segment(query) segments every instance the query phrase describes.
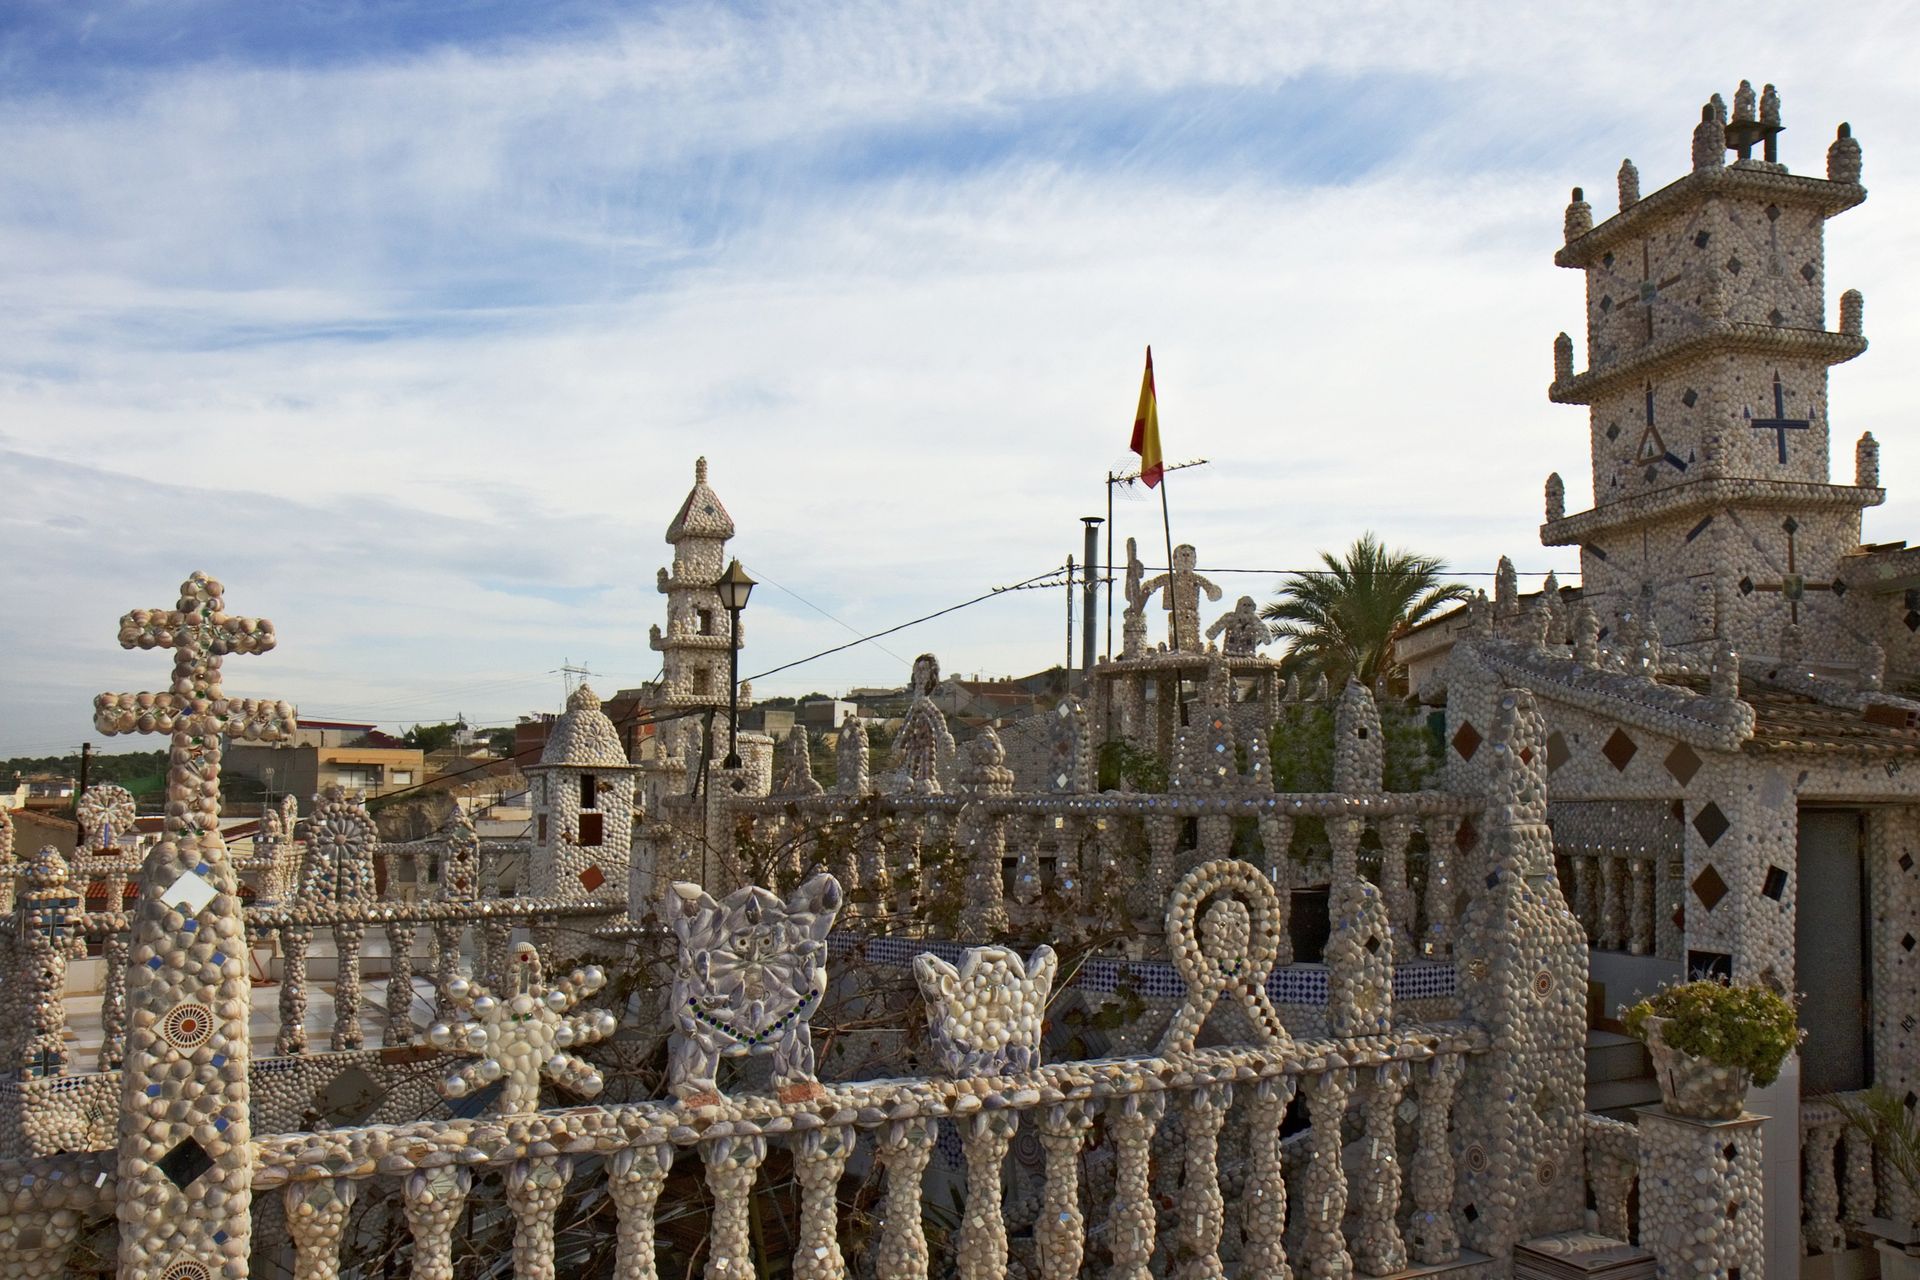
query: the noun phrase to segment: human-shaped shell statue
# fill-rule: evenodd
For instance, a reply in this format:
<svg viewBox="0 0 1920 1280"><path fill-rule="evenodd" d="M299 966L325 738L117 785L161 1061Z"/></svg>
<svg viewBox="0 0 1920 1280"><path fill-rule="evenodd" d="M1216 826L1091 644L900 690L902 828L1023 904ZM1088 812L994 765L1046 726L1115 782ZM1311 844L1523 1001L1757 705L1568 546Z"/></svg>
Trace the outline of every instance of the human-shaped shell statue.
<svg viewBox="0 0 1920 1280"><path fill-rule="evenodd" d="M869 785L869 748L865 723L858 717L850 712L840 726L836 746L836 794L866 795Z"/></svg>
<svg viewBox="0 0 1920 1280"><path fill-rule="evenodd" d="M1170 572L1157 575L1143 585L1143 600L1157 592L1161 593L1163 604L1170 614L1170 648L1197 651L1203 647L1198 622L1200 593L1204 591L1209 602L1222 599L1222 590L1197 572L1197 552L1191 544L1181 544L1174 548Z"/></svg>
<svg viewBox="0 0 1920 1280"><path fill-rule="evenodd" d="M1013 950L998 945L966 949L957 967L928 952L914 957L914 976L929 1007L929 1036L942 1070L954 1078L1005 1076L1030 1071L1040 1066L1040 1041L1044 1013L1057 971L1057 957L1052 948L1043 944L1025 961Z"/></svg>
<svg viewBox="0 0 1920 1280"><path fill-rule="evenodd" d="M362 904L375 900L374 850L378 832L361 799L351 798L339 785L329 785L317 797L309 821L308 849L300 880L300 900L312 903Z"/></svg>
<svg viewBox="0 0 1920 1280"><path fill-rule="evenodd" d="M440 1081L441 1093L459 1099L498 1080L506 1081L498 1104L501 1114L525 1114L538 1110L541 1077L584 1097L599 1094L604 1082L598 1070L568 1050L606 1039L617 1027L615 1016L604 1008L568 1016L579 1000L605 986L605 975L594 965L578 969L556 983L546 983L537 950L524 942L515 948L510 974L511 992L497 997L480 984L461 977L449 982L447 994L457 1013L452 1021L433 1024L427 1036L433 1046L479 1057Z"/></svg>
<svg viewBox="0 0 1920 1280"><path fill-rule="evenodd" d="M931 698L939 682L939 663L934 655L926 653L915 659L910 690L912 699L892 747L895 768L888 778L888 790L897 794L940 794L942 790L940 775L943 765L953 757L956 743L944 717Z"/></svg>
<svg viewBox="0 0 1920 1280"><path fill-rule="evenodd" d="M812 773L810 744L806 727L796 724L791 729L779 752L780 758L778 776L775 781L773 795L819 795L825 790Z"/></svg>
<svg viewBox="0 0 1920 1280"><path fill-rule="evenodd" d="M1267 626L1260 618L1252 596L1241 596L1233 610L1214 621L1204 634L1207 640L1219 639L1222 652L1230 656L1253 656L1259 647L1272 639Z"/></svg>
<svg viewBox="0 0 1920 1280"><path fill-rule="evenodd" d="M831 874L820 874L800 886L785 903L765 888L746 886L718 902L698 884L675 882L668 908L680 945L672 997L675 1025L669 1040L669 1082L672 1092L688 1107L718 1103L717 1071L721 1058L771 1054L773 1082L781 1101L804 1101L819 1095L809 1022L827 990L826 941L843 900L841 885Z"/></svg>
<svg viewBox="0 0 1920 1280"><path fill-rule="evenodd" d="M121 786L109 783L90 786L82 795L76 807L76 815L85 834L86 851L97 853L112 850L120 836L133 831L135 818L135 801L131 793Z"/></svg>

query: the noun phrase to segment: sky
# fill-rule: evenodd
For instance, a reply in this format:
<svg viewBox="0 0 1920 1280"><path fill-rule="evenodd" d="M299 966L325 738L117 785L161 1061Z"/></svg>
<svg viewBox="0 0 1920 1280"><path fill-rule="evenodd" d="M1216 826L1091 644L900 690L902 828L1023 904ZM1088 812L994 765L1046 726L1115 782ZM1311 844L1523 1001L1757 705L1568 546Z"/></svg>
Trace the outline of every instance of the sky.
<svg viewBox="0 0 1920 1280"><path fill-rule="evenodd" d="M1584 411L1546 402L1554 334L1581 328L1582 278L1552 265L1569 187L1584 184L1603 218L1621 158L1632 156L1649 191L1684 174L1701 102L1747 78L1780 86L1786 164L1817 175L1839 120L1863 142L1869 201L1828 228L1828 292L1862 288L1872 351L1832 374L1835 454L1864 429L1881 439L1889 501L1866 515L1869 542L1920 535L1920 450L1898 369L1920 349L1918 13L1913 5L1753 3L1728 22L1684 6L1432 3L799 3L623 5L580 0L15 1L0 8L0 587L0 755L155 748L157 739L99 740L89 721L96 691L166 687L165 658L117 647L122 612L169 605L194 569L225 581L230 611L275 621L278 649L227 663L230 692L289 699L314 718L500 724L560 705L563 663L584 665L603 694L653 677L664 532L704 453L758 588L746 614L742 675L758 673L1062 565L1126 453L1144 346L1153 344L1167 456L1209 461L1168 479L1172 524L1233 602L1370 530L1487 584L1497 556L1577 581L1575 553L1537 545L1545 474L1565 474L1570 511L1590 504ZM1016 592L755 683L762 696L904 682L914 654L931 649L949 673L1024 674L1066 656L1066 602L1057 590ZM1157 564L1158 502L1122 491L1115 524Z"/></svg>

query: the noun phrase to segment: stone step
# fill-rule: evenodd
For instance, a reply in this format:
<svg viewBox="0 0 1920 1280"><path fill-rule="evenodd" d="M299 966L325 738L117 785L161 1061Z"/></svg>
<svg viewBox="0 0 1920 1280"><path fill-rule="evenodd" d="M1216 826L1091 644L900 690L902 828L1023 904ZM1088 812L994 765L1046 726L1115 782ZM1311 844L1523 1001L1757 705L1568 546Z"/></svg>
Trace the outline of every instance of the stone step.
<svg viewBox="0 0 1920 1280"><path fill-rule="evenodd" d="M1651 1069L1644 1045L1630 1036L1594 1029L1588 1031L1586 1049L1586 1080L1589 1085L1611 1081L1631 1080L1651 1076Z"/></svg>
<svg viewBox="0 0 1920 1280"><path fill-rule="evenodd" d="M1632 1109L1659 1102L1658 1083L1650 1076L1641 1079L1611 1080L1588 1084L1586 1092L1586 1111L1631 1123L1635 1121Z"/></svg>

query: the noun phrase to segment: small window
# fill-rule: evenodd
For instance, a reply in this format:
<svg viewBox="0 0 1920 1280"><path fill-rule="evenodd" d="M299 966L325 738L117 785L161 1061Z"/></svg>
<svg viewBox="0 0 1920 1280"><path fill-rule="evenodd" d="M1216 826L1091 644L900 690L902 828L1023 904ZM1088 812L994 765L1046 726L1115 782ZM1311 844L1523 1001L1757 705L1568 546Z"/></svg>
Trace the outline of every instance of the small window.
<svg viewBox="0 0 1920 1280"><path fill-rule="evenodd" d="M698 619L698 631L700 635L709 636L714 634L713 625L713 611L709 609L699 609L697 613Z"/></svg>
<svg viewBox="0 0 1920 1280"><path fill-rule="evenodd" d="M691 674L691 692L700 695L708 694L710 690L710 672L705 667L698 667Z"/></svg>
<svg viewBox="0 0 1920 1280"><path fill-rule="evenodd" d="M582 846L600 846L603 840L603 815L598 812L587 812L580 815L578 843Z"/></svg>
<svg viewBox="0 0 1920 1280"><path fill-rule="evenodd" d="M536 838L538 842L544 843L548 836L548 814L541 813L536 816Z"/></svg>
<svg viewBox="0 0 1920 1280"><path fill-rule="evenodd" d="M580 795L580 807L589 810L596 808L597 790L596 776L592 774L582 774L579 779Z"/></svg>
<svg viewBox="0 0 1920 1280"><path fill-rule="evenodd" d="M411 770L402 770L396 769L389 772L389 783L395 786L412 785L413 781L413 774Z"/></svg>

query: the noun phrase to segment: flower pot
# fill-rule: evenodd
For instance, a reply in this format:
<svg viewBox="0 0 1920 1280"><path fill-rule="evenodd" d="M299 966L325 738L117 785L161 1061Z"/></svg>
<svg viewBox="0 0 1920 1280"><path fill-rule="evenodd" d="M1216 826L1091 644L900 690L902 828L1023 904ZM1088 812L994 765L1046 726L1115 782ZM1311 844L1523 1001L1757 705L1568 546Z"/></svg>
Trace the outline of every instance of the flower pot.
<svg viewBox="0 0 1920 1280"><path fill-rule="evenodd" d="M1885 1240L1875 1240L1875 1246L1880 1258L1880 1274L1883 1280L1920 1280L1920 1257L1908 1251L1907 1247Z"/></svg>
<svg viewBox="0 0 1920 1280"><path fill-rule="evenodd" d="M1674 1116L1711 1121L1727 1121L1740 1117L1751 1081L1749 1072L1686 1054L1665 1043L1661 1031L1667 1019L1651 1018L1646 1021L1647 1045L1664 1108Z"/></svg>

